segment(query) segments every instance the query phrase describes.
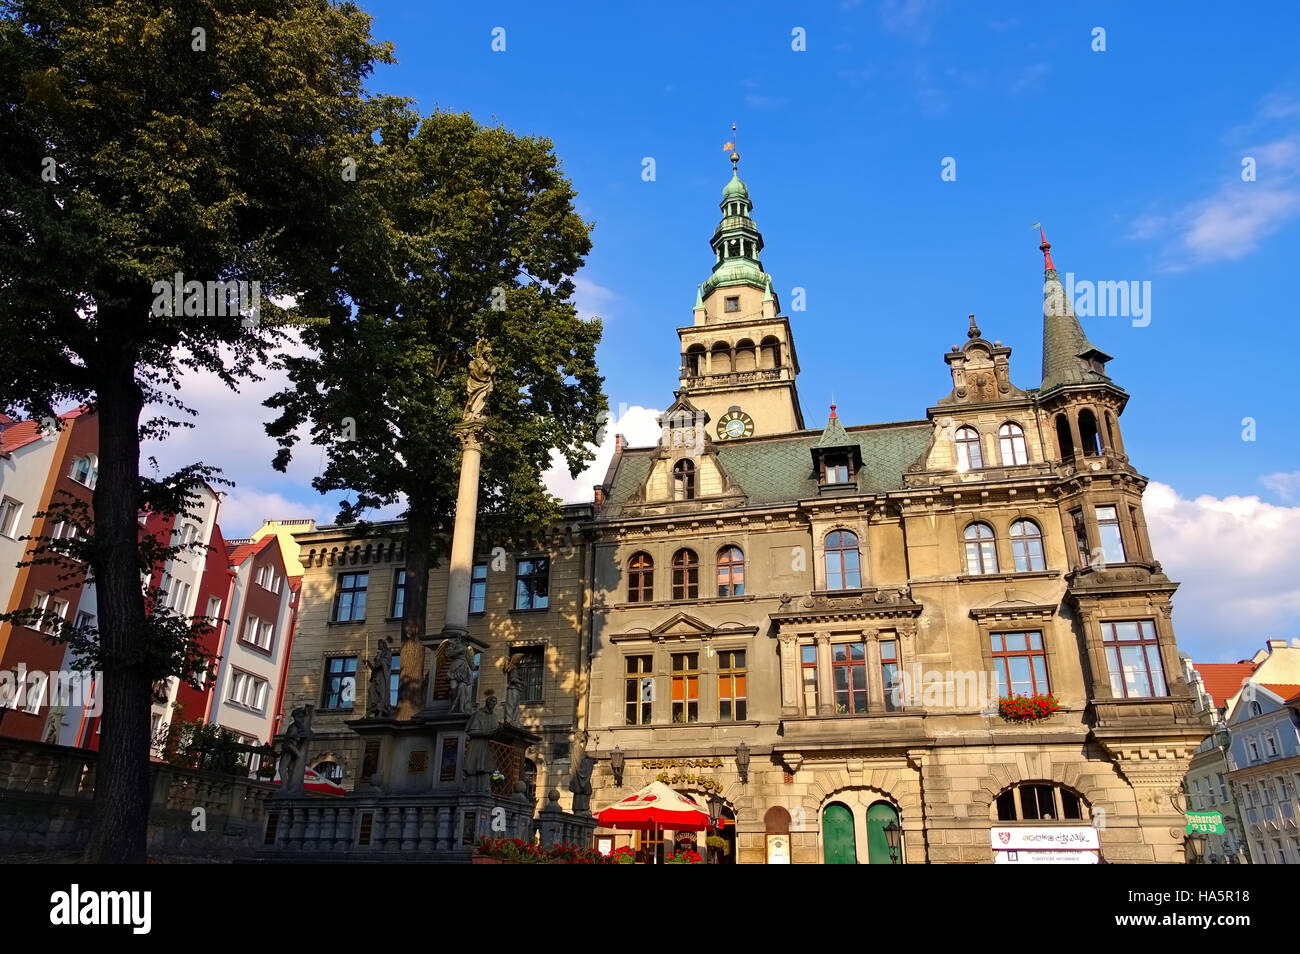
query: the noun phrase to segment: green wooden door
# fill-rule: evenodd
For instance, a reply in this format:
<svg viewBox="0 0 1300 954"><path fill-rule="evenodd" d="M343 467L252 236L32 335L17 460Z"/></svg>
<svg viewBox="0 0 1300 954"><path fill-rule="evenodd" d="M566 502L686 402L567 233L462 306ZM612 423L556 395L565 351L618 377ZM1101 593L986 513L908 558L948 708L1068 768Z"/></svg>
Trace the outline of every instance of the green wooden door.
<svg viewBox="0 0 1300 954"><path fill-rule="evenodd" d="M834 803L827 806L823 815L823 828L824 864L857 864L853 817L850 810L842 804Z"/></svg>
<svg viewBox="0 0 1300 954"><path fill-rule="evenodd" d="M884 831L887 825L898 820L897 811L886 802L877 802L870 806L867 813L867 831L869 864L891 864L891 860L888 843Z"/></svg>

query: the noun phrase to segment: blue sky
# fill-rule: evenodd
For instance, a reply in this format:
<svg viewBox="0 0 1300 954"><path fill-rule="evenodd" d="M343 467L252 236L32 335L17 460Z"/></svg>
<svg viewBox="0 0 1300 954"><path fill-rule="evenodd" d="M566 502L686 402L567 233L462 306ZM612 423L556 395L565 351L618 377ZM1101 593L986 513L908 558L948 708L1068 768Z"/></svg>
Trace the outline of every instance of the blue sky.
<svg viewBox="0 0 1300 954"><path fill-rule="evenodd" d="M812 4L438 4L365 0L377 38L394 40L400 65L380 69L371 87L552 139L594 230L594 248L581 275L579 306L606 319L600 361L612 407L661 408L671 402L678 361L676 326L690 324L695 285L708 276L719 193L730 172L723 146L736 122L742 169L767 246L763 261L788 312L794 286L806 289L807 310L790 313L801 366L799 387L809 425L820 426L832 391L848 424L918 418L951 387L942 354L962 339L972 311L986 335L1012 346L1012 381L1033 388L1041 373L1042 260L1033 223L1044 223L1057 267L1081 280L1150 282L1150 323L1137 328L1129 317L1083 318L1090 339L1115 357L1108 370L1133 397L1122 419L1126 448L1138 469L1159 483L1147 496L1158 556L1184 587L1175 603L1180 644L1201 659L1234 659L1254 652L1266 637L1300 636L1300 456L1290 415L1291 363L1281 345L1283 323L1292 319L1300 213L1300 6L1077 4L962 4L932 0ZM319 461L302 462L285 478L270 471L271 442L245 431L222 463L238 481L224 525L231 536L249 532L261 516L333 515L307 483ZM175 448L222 446L221 422L207 415ZM263 388L240 397L255 416ZM955 182L940 178L945 156L955 160ZM1241 180L1245 157L1255 159L1255 182ZM1242 440L1243 418L1255 419L1255 441ZM505 51L491 49L496 27L505 29ZM646 156L655 160L654 182L641 176ZM1105 52L1093 50L1096 27L1105 29ZM795 28L803 29L806 50L792 50Z"/></svg>

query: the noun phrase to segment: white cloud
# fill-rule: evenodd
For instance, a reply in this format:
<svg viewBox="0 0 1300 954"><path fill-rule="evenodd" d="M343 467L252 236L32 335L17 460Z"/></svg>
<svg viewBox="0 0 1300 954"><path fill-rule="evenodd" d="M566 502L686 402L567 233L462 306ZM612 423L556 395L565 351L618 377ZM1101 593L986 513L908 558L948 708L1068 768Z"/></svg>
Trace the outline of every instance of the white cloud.
<svg viewBox="0 0 1300 954"><path fill-rule="evenodd" d="M1267 638L1287 638L1300 629L1300 576L1294 568L1300 564L1300 507L1277 506L1253 496L1183 498L1169 485L1153 481L1144 493L1145 511L1153 547L1169 578L1182 583L1174 598L1174 621L1181 648L1200 661L1230 661L1251 656Z"/></svg>
<svg viewBox="0 0 1300 954"><path fill-rule="evenodd" d="M573 300L579 316L586 320L598 316L607 321L611 318L609 307L621 297L612 290L586 278L579 276L574 278L575 291Z"/></svg>
<svg viewBox="0 0 1300 954"><path fill-rule="evenodd" d="M575 478L570 476L567 466L557 452L552 451L552 465L543 476L544 486L565 503L587 503L593 500L593 487L604 479L613 455L615 436L621 433L626 439L626 446L649 446L658 442L661 430L656 420L663 411L639 406L628 407L624 405L618 408L617 414L602 431L602 437L594 462Z"/></svg>
<svg viewBox="0 0 1300 954"><path fill-rule="evenodd" d="M1285 503L1300 502L1300 470L1288 472L1278 472L1260 477L1262 483L1275 493Z"/></svg>
<svg viewBox="0 0 1300 954"><path fill-rule="evenodd" d="M928 39L938 12L938 5L932 0L882 0L879 9L882 25L886 31L904 36L918 43L925 43Z"/></svg>

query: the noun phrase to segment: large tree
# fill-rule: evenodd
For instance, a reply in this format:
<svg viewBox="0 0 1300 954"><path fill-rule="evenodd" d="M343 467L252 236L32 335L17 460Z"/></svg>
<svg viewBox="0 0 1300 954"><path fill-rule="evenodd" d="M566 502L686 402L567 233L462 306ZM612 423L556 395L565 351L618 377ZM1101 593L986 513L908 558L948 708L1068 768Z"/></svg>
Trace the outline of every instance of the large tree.
<svg viewBox="0 0 1300 954"><path fill-rule="evenodd" d="M284 469L302 426L309 422L314 442L326 447L329 462L314 484L320 491L352 490L341 506L340 521L354 521L374 507L404 503L406 579L398 717L409 717L419 706L429 567L446 544L454 514L461 449L453 429L461 421L469 362L480 342L490 345L496 383L486 406L488 435L482 458L479 539L504 546L546 529L558 516L558 502L540 481L556 449L575 475L589 459L606 401L594 362L601 322L580 318L572 301L573 277L590 248L589 227L573 209L574 191L548 141L481 126L467 115L438 112L424 118L391 103L368 193L374 204L366 243L352 245L343 255L355 312L303 331L309 354L284 359L293 386L266 403L282 412L267 430L283 444L275 466Z"/></svg>
<svg viewBox="0 0 1300 954"><path fill-rule="evenodd" d="M349 211L371 147L370 108L361 85L376 61L391 61L390 47L372 41L369 18L354 6L318 0L0 0L0 342L0 408L43 418L71 402L89 403L99 413L100 459L89 560L98 595L100 658L104 673L103 726L88 861L143 861L148 807L150 685L165 669L176 669L174 649L152 646L145 620L137 515L150 487L140 479L140 440L164 435L184 408L177 395L182 371L210 370L232 388L265 365L276 333L210 298L169 309L154 285L180 273L187 282L259 281L263 315L272 313L271 295L293 295L303 310L318 315L343 307L336 261L352 224ZM143 410L153 404L170 410L143 421Z"/></svg>

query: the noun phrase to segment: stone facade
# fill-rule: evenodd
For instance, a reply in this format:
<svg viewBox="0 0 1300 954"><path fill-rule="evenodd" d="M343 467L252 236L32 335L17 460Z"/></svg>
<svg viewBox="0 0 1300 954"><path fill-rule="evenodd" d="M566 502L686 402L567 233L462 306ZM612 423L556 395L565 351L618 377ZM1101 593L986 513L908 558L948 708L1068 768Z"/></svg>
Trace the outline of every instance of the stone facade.
<svg viewBox="0 0 1300 954"><path fill-rule="evenodd" d="M349 791L363 786L364 742L345 723L365 716L369 681L366 662L374 657L378 639L387 639L397 666L402 626L394 602L396 584L404 564L399 523L378 525L378 535L363 541L352 540L346 528L322 527L295 535L303 568L301 610L286 683L284 712L306 702L316 706L308 764L336 777ZM584 578L588 557L578 522L591 515L591 507L569 507L552 541L526 552L509 553L500 548L482 553L475 561L483 580L473 588L472 598L481 598L481 612L474 603L469 619L470 636L481 649L475 699L480 703L488 691L503 699L507 685L503 667L513 652L531 652L541 656L533 699L522 704L524 727L544 738L529 756L536 769L535 786L539 804L550 787L561 789L563 807L571 804L568 789L576 731L585 694L581 636L587 624ZM546 609L515 610L516 575L521 561L549 559ZM430 572L427 631L436 634L442 626L448 578L446 562ZM357 574L365 574L365 610L340 610L340 594L348 585L355 590ZM461 739L448 789L458 787L465 746ZM426 651L425 672L434 675L430 695L440 690L432 653ZM350 705L343 685L332 681L331 668L349 687Z"/></svg>
<svg viewBox="0 0 1300 954"><path fill-rule="evenodd" d="M901 862L991 862L991 826L1096 826L1107 862L1183 861L1180 780L1207 730L1183 679L1171 622L1172 583L1154 559L1141 510L1146 479L1129 464L1117 421L1129 396L1105 374L1106 355L1090 343L1059 296L1045 295L1043 383L1023 390L1012 383L1011 348L984 338L972 315L966 343L945 355L953 389L915 422L845 427L832 406L825 429L804 431L796 393L793 342L759 263L747 190L735 176L724 193L713 277L701 287L691 328L682 329L681 382L655 448L617 448L590 529L594 551L589 752L596 760L594 807L602 807L656 778L706 799L723 818L728 861L764 863L771 835L788 836L792 863L889 861L882 828L894 820L902 827ZM1015 692L1053 693L1061 709L1042 721L1020 724L998 715L1001 665ZM766 389L756 392L748 349L765 341L756 353ZM1044 239L1048 290L1059 282ZM607 831L617 844L640 838Z"/></svg>

